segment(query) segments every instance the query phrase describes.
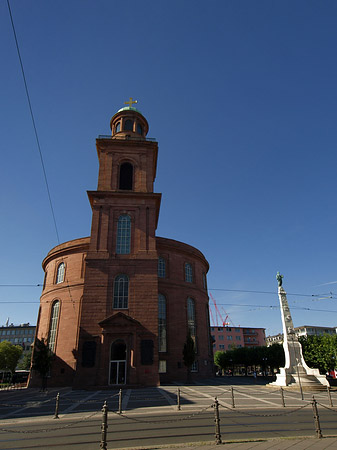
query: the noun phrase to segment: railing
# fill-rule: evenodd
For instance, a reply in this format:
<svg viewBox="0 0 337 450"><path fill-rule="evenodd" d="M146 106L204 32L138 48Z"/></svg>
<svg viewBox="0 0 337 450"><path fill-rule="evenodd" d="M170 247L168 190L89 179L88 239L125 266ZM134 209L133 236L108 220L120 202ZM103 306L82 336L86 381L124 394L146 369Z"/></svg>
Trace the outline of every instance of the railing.
<svg viewBox="0 0 337 450"><path fill-rule="evenodd" d="M151 138L139 136L135 136L125 135L121 136L115 135L114 136L110 135L100 135L99 134L98 139L124 140L135 141L143 141L156 142L156 140L155 138Z"/></svg>

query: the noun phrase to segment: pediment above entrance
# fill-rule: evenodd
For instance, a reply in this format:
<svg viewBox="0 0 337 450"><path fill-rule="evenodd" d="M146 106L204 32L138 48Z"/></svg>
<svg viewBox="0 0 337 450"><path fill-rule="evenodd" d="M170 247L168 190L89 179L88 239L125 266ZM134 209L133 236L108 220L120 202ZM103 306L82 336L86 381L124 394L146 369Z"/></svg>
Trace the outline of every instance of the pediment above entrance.
<svg viewBox="0 0 337 450"><path fill-rule="evenodd" d="M119 312L99 322L99 326L105 331L116 331L116 329L127 329L129 330L144 329L143 325L135 319L121 312Z"/></svg>

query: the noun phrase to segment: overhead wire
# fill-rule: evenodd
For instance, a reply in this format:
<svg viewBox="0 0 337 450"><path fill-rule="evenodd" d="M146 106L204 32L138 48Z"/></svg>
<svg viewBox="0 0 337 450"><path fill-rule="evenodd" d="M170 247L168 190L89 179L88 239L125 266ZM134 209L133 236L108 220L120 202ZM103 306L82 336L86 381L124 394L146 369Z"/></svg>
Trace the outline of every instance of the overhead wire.
<svg viewBox="0 0 337 450"><path fill-rule="evenodd" d="M60 244L59 234L58 231L56 219L52 202L46 171L43 157L39 139L35 120L31 102L23 64L20 51L17 37L13 18L10 5L9 0L7 2L11 23L18 56L19 60L25 88L28 103L34 131L41 163L46 187L50 206L51 211L55 228L57 239L58 244Z"/></svg>
<svg viewBox="0 0 337 450"><path fill-rule="evenodd" d="M29 107L30 114L32 121L35 136L36 140L42 168L46 188L49 201L51 212L56 233L57 243L60 244L60 239L58 230L57 223L52 200L49 185L42 152L41 148L35 120L31 101L29 91L22 59L13 18L9 0L7 0L8 9L14 37L17 52L19 60L25 88L26 95ZM68 280L66 280L68 284L68 288L70 297L72 297L70 287Z"/></svg>

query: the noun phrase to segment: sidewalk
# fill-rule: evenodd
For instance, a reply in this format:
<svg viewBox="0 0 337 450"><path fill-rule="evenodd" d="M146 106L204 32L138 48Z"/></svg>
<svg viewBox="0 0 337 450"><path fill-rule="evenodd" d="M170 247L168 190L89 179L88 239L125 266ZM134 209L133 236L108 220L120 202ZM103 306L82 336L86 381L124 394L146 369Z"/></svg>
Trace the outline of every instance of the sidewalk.
<svg viewBox="0 0 337 450"><path fill-rule="evenodd" d="M187 450L191 449L196 450L219 450L224 444L226 449L231 450L291 450L337 450L337 436L335 437L330 437L319 439L314 437L288 438L262 439L258 441L240 442L232 443L223 442L223 444L216 445L215 443L204 443L202 442L198 443L180 444L168 446L142 447L136 447L125 449L126 450L180 450L178 449Z"/></svg>

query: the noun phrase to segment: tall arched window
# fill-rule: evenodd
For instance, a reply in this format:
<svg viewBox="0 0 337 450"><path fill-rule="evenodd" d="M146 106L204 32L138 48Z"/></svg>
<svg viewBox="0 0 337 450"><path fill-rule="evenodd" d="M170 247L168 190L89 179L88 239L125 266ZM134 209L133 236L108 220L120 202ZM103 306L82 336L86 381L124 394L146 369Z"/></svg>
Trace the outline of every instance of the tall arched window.
<svg viewBox="0 0 337 450"><path fill-rule="evenodd" d="M166 328L166 299L164 295L160 294L158 294L158 351L161 352L166 352L167 350Z"/></svg>
<svg viewBox="0 0 337 450"><path fill-rule="evenodd" d="M190 296L187 300L187 313L188 329L191 336L194 341L195 345L195 349L196 347L196 329L195 310L195 302Z"/></svg>
<svg viewBox="0 0 337 450"><path fill-rule="evenodd" d="M50 324L49 329L48 344L49 348L53 353L55 346L56 338L58 321L59 313L60 302L58 300L53 303L51 313Z"/></svg>
<svg viewBox="0 0 337 450"><path fill-rule="evenodd" d="M193 272L192 265L189 263L185 263L185 281L191 283L193 282Z"/></svg>
<svg viewBox="0 0 337 450"><path fill-rule="evenodd" d="M131 219L127 214L119 216L117 227L117 232L116 253L119 254L129 254L131 246Z"/></svg>
<svg viewBox="0 0 337 450"><path fill-rule="evenodd" d="M115 127L115 133L118 133L119 132L121 127L121 123L119 122L118 122Z"/></svg>
<svg viewBox="0 0 337 450"><path fill-rule="evenodd" d="M132 190L133 188L133 167L131 163L126 162L122 164L121 164L120 168L119 179L119 189L122 190Z"/></svg>
<svg viewBox="0 0 337 450"><path fill-rule="evenodd" d="M141 125L142 124L137 123L137 133L140 135L144 134L143 133L143 129Z"/></svg>
<svg viewBox="0 0 337 450"><path fill-rule="evenodd" d="M133 131L133 121L129 119L127 119L124 124L124 130Z"/></svg>
<svg viewBox="0 0 337 450"><path fill-rule="evenodd" d="M114 281L114 295L113 308L118 309L127 309L128 307L129 285L129 279L127 275L123 274L116 276L116 277Z"/></svg>
<svg viewBox="0 0 337 450"><path fill-rule="evenodd" d="M158 277L163 278L167 277L166 276L166 262L164 258L160 257L158 259Z"/></svg>
<svg viewBox="0 0 337 450"><path fill-rule="evenodd" d="M64 262L61 262L58 267L57 270L56 284L58 284L64 282L65 270L65 266Z"/></svg>

